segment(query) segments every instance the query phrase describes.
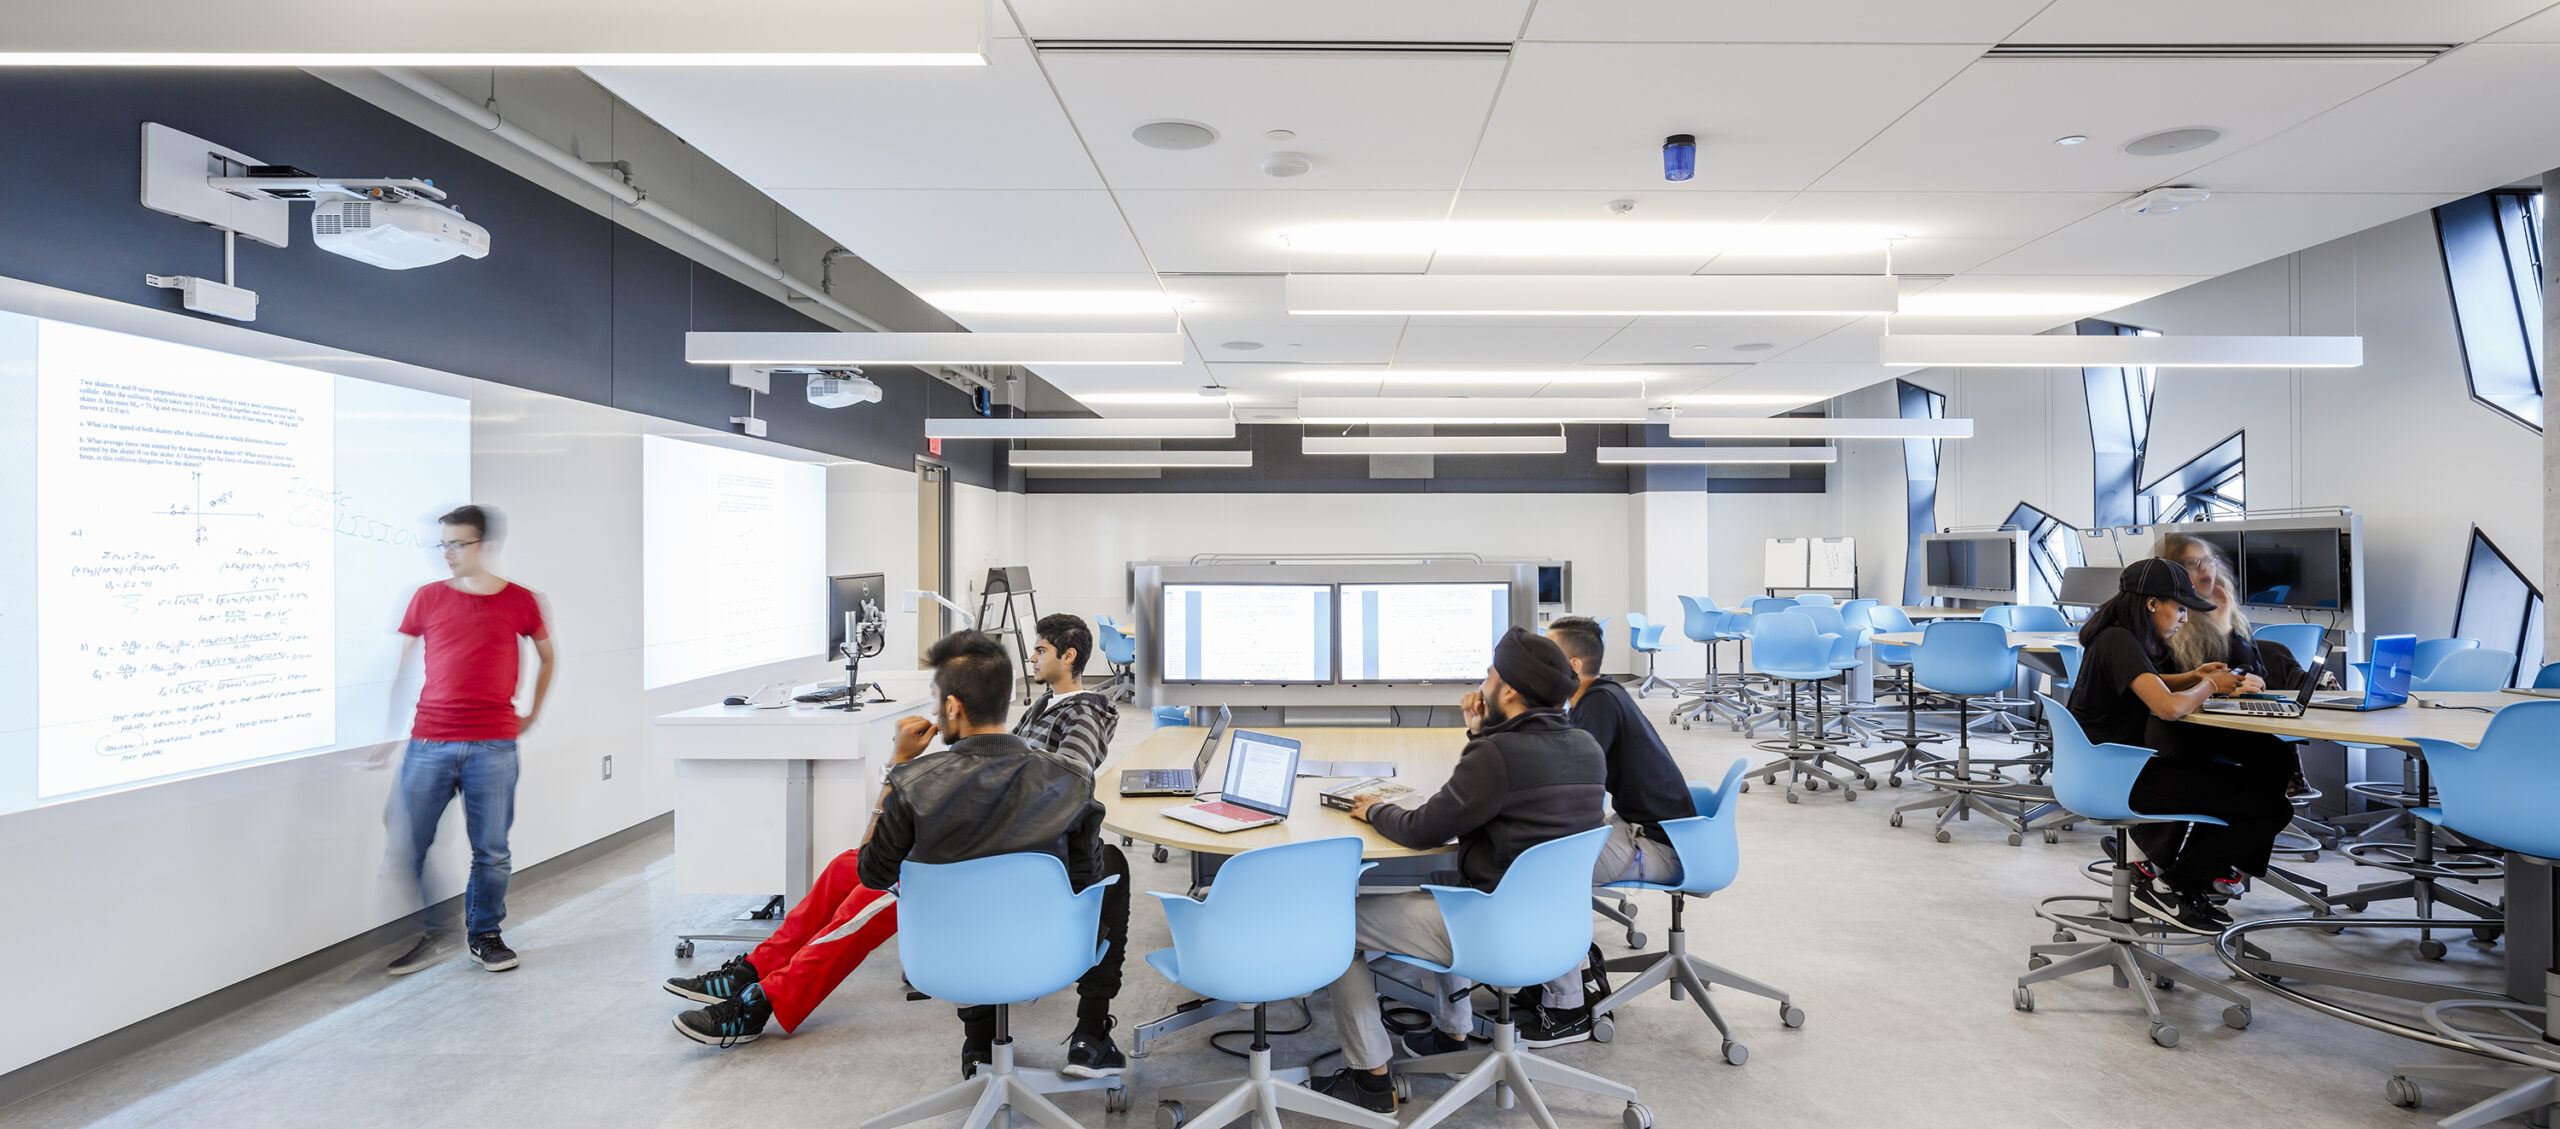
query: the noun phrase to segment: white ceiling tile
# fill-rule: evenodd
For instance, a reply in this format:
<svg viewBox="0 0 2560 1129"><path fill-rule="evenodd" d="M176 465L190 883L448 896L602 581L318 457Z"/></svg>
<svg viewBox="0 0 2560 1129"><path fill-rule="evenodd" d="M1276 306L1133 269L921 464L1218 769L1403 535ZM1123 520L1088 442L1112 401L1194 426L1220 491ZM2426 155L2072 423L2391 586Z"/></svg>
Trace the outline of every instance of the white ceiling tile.
<svg viewBox="0 0 2560 1129"><path fill-rule="evenodd" d="M1404 331L1401 327L1368 325L1348 326L1324 325L1320 319L1279 320L1288 316L1281 313L1260 321L1185 322L1187 328L1203 355L1211 360L1314 364L1387 364L1394 356ZM1249 349L1229 347L1246 342L1260 343L1260 348Z"/></svg>
<svg viewBox="0 0 2560 1129"><path fill-rule="evenodd" d="M1196 328L1301 321L1316 327L1402 327L1407 319L1401 315L1363 315L1297 319L1285 313L1284 278L1277 274L1176 276L1163 279L1166 290L1182 303L1186 322Z"/></svg>
<svg viewBox="0 0 2560 1129"><path fill-rule="evenodd" d="M2538 13L2485 38L2486 42L2501 43L2507 42L2526 43L2560 43L2560 4L2552 4Z"/></svg>
<svg viewBox="0 0 2560 1129"><path fill-rule="evenodd" d="M1024 33L1039 39L1405 42L1509 42L1518 34L1531 0L1400 0L1382 5L1371 0L1291 0L1285 3L1204 3L1199 0L1010 0Z"/></svg>
<svg viewBox="0 0 2560 1129"><path fill-rule="evenodd" d="M1758 365L1707 386L1703 391L1708 395L1737 394L1805 394L1809 400L1827 399L1919 370L1918 366L1888 366L1872 363L1817 364L1773 362ZM1769 414L1764 410L1752 414Z"/></svg>
<svg viewBox="0 0 2560 1129"><path fill-rule="evenodd" d="M2410 70L2413 61L2112 60L1985 60L1970 67L1821 179L1821 190L1939 190L2005 192L2138 191L2176 179L2198 165L2267 137ZM2120 151L2127 142L2160 130L2201 126L2224 130L2223 139L2198 151L2155 157L2135 157ZM2085 144L2061 147L2055 140L2066 135L2086 135Z"/></svg>
<svg viewBox="0 0 2560 1129"><path fill-rule="evenodd" d="M589 68L587 74L746 180L762 188L1099 188L1099 179L1022 40L993 39L986 67ZM1000 143L971 143L970 138L1000 139Z"/></svg>
<svg viewBox="0 0 2560 1129"><path fill-rule="evenodd" d="M1062 99L1108 183L1115 189L1446 189L1462 177L1505 67L1502 57L1489 55L1143 53L1054 53L1044 60ZM1173 151L1145 147L1131 133L1145 123L1166 118L1205 124L1218 132L1218 140L1200 149ZM1258 162L1270 152L1301 152L1313 161L1313 171L1285 180L1263 174ZM1276 128L1296 134L1284 141L1265 137Z"/></svg>
<svg viewBox="0 0 2560 1129"><path fill-rule="evenodd" d="M1768 218L1779 223L1870 225L1896 231L1911 239L2041 236L2120 201L2123 195L2111 192L1999 192L1813 191L1796 195Z"/></svg>
<svg viewBox="0 0 2560 1129"><path fill-rule="evenodd" d="M2115 0L2056 0L2006 40L2026 44L2462 43L2496 30L2547 5L2550 0L2470 0L2412 3L2407 0L2255 0L2237 4L2222 0L2149 0L2137 5Z"/></svg>
<svg viewBox="0 0 2560 1129"><path fill-rule="evenodd" d="M1472 223L1757 223L1791 198L1786 192L1693 192L1649 189L1626 191L1582 190L1470 190L1459 193L1450 220ZM1431 273L1497 274L1686 274L1706 265L1707 256L1629 258L1618 256L1511 256L1443 253L1431 259ZM1621 214L1611 212L1611 201L1633 200L1634 210Z"/></svg>
<svg viewBox="0 0 2560 1129"><path fill-rule="evenodd" d="M1966 43L1988 45L1999 41L2046 5L2050 0L1935 0L1927 4L1898 0L1790 0L1781 4L1761 0L1542 0L1533 14L1525 40L1648 42Z"/></svg>
<svg viewBox="0 0 2560 1129"><path fill-rule="evenodd" d="M1466 184L1469 189L1588 189L1669 192L1704 190L1793 190L1805 187L1979 55L1977 46L1577 44L1523 43L1513 53L1512 68ZM1660 149L1665 135L1691 133L1699 139L1696 178L1677 187L1662 179Z"/></svg>
<svg viewBox="0 0 2560 1129"><path fill-rule="evenodd" d="M2560 114L2507 112L2509 108L2545 105L2552 98L2553 76L2560 73L2560 44L2476 44L2448 54L2402 78L2262 142L2216 160L2191 174L2193 182L2219 191L2356 191L2470 194L2560 166ZM2555 39L2560 39L2560 19L2549 23Z"/></svg>
<svg viewBox="0 0 2560 1129"><path fill-rule="evenodd" d="M1851 320L1843 318L1734 318L1644 318L1611 338L1585 358L1590 364L1644 364L1757 363L1807 342ZM1734 347L1747 344L1766 344L1772 348L1746 351Z"/></svg>
<svg viewBox="0 0 2560 1129"><path fill-rule="evenodd" d="M2087 274L2220 275L2421 211L2441 201L2439 197L2414 195L2216 194L2204 206L2169 216L2129 216L2110 209L1993 261L1985 271L2007 274Z"/></svg>
<svg viewBox="0 0 2560 1129"><path fill-rule="evenodd" d="M1571 364L1582 361L1617 331L1612 327L1497 327L1417 326L1406 329L1394 356L1395 363L1415 367L1458 364Z"/></svg>
<svg viewBox="0 0 2560 1129"><path fill-rule="evenodd" d="M774 198L872 264L889 273L1139 273L1150 269L1105 191L939 191L800 189L773 191Z"/></svg>
<svg viewBox="0 0 2560 1129"><path fill-rule="evenodd" d="M1154 275L1145 273L1103 274L1040 274L1024 273L972 274L902 271L892 275L898 283L975 332L1166 332L1174 329L1173 299ZM1069 299L1081 294L1132 295L1164 301L1159 313L1067 313L1035 310L975 310L958 307L988 304L983 295L1025 295L1034 300L1051 296Z"/></svg>
<svg viewBox="0 0 2560 1129"><path fill-rule="evenodd" d="M1293 255L1279 237L1293 227L1313 223L1357 221L1437 222L1446 216L1451 191L1264 191L1129 191L1116 194L1151 261L1159 272L1283 272L1293 269L1350 272L1423 270L1428 257L1419 253Z"/></svg>

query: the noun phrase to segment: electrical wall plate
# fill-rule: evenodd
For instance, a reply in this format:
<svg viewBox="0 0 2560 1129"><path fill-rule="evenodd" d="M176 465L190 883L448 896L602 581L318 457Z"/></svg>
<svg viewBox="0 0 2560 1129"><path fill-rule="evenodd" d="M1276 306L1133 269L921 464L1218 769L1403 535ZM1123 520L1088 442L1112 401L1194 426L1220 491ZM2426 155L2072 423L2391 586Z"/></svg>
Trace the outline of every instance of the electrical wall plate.
<svg viewBox="0 0 2560 1129"><path fill-rule="evenodd" d="M245 154L159 124L147 122L141 128L141 203L148 208L213 226L280 248L290 245L290 205L284 200L246 197L209 186L209 177L246 175L248 167L266 164Z"/></svg>

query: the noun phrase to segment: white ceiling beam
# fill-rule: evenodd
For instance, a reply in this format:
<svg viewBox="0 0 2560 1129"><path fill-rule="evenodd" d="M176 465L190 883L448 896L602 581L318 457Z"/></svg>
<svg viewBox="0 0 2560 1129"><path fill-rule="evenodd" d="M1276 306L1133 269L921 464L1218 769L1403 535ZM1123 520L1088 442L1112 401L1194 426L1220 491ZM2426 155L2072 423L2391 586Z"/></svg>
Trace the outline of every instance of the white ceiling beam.
<svg viewBox="0 0 2560 1129"><path fill-rule="evenodd" d="M1886 275L1685 275L1655 276L1292 274L1285 281L1285 304L1292 315L1521 316L1858 316L1895 313L1898 307L1897 279Z"/></svg>
<svg viewBox="0 0 2560 1129"><path fill-rule="evenodd" d="M1830 464L1836 462L1836 449L1829 447L1602 447L1598 448L1595 462L1606 465L1755 465L1778 464Z"/></svg>
<svg viewBox="0 0 2560 1129"><path fill-rule="evenodd" d="M1567 452L1567 439L1561 434L1529 436L1308 436L1303 439L1303 453L1310 455L1561 455Z"/></svg>
<svg viewBox="0 0 2560 1129"><path fill-rule="evenodd" d="M1633 398L1505 397L1303 397L1298 400L1300 422L1312 424L1405 423L1495 424L1608 423L1642 423L1650 417L1646 401Z"/></svg>
<svg viewBox="0 0 2560 1129"><path fill-rule="evenodd" d="M1889 334L1879 339L1879 359L1882 364L1946 367L2344 368L2361 366L2363 350L2361 337L2256 336L2004 335Z"/></svg>
<svg viewBox="0 0 2560 1129"><path fill-rule="evenodd" d="M1235 427L1232 417L1207 418L1112 418L1024 419L952 418L927 420L924 433L928 438L997 440L1050 439L1233 438Z"/></svg>
<svg viewBox="0 0 2560 1129"><path fill-rule="evenodd" d="M1668 434L1675 438L1754 439L1960 439L1973 437L1973 420L1962 418L1826 418L1776 417L1772 418L1678 418L1669 423Z"/></svg>
<svg viewBox="0 0 2560 1129"><path fill-rule="evenodd" d="M687 332L686 360L699 364L818 365L904 364L998 365L1085 364L1182 365L1186 355L1186 340L1181 333L843 333L821 332Z"/></svg>
<svg viewBox="0 0 2560 1129"><path fill-rule="evenodd" d="M1080 450L1018 450L1007 453L1008 462L1014 468L1035 469L1251 467L1253 453L1248 450L1190 451L1134 450Z"/></svg>

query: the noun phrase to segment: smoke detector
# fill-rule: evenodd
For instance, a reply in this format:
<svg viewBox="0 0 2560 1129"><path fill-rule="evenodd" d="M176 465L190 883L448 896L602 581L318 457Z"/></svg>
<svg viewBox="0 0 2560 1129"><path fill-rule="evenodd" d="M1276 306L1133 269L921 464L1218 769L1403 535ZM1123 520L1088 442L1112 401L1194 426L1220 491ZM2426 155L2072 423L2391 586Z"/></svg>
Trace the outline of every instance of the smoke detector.
<svg viewBox="0 0 2560 1129"><path fill-rule="evenodd" d="M2166 186L2145 192L2121 204L2120 211L2129 216L2162 216L2175 214L2195 207L2209 199L2211 193L2205 188L2186 186Z"/></svg>
<svg viewBox="0 0 2560 1129"><path fill-rule="evenodd" d="M1266 154L1261 158L1260 169L1264 174L1278 178L1291 178L1303 175L1312 170L1313 165L1312 158L1303 153L1282 151Z"/></svg>

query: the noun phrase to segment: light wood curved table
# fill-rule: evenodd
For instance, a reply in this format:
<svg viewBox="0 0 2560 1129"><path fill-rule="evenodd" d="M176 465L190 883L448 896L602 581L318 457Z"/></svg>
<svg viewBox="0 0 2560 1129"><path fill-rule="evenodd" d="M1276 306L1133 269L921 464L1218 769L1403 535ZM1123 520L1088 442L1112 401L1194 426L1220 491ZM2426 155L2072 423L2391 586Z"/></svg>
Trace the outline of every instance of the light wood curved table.
<svg viewBox="0 0 2560 1129"><path fill-rule="evenodd" d="M2309 709L2299 718L2196 712L2182 720L2190 723L2221 728L2327 740L2343 744L2387 746L2416 750L2418 738L2437 739L2476 747L2495 714L2469 709L2423 709L2413 702L2405 706L2367 711ZM2492 711L2536 699L2497 691L2428 694L2427 698L2460 707L2484 707Z"/></svg>
<svg viewBox="0 0 2560 1129"><path fill-rule="evenodd" d="M1277 825L1223 834L1160 815L1163 810L1196 802L1181 796L1122 797L1118 793L1119 774L1124 770L1190 768L1206 731L1196 726L1169 726L1155 730L1133 748L1103 766L1096 776L1096 796L1104 806L1104 828L1111 833L1200 854L1231 855L1257 848L1346 836L1361 838L1363 859L1411 858L1443 853L1448 847L1409 848L1394 844L1365 823L1320 803L1320 792L1347 782L1345 778L1299 777L1288 819ZM1461 727L1276 727L1252 731L1301 741L1303 761L1385 761L1397 764L1395 782L1416 790L1404 803L1417 803L1445 784L1467 740ZM1204 783L1211 789L1223 780L1234 730L1230 730L1210 764Z"/></svg>
<svg viewBox="0 0 2560 1129"><path fill-rule="evenodd" d="M2024 632L2010 631L2008 635L2008 645L2014 649L2036 653L2057 653L2056 643L2076 642L2077 636L2075 632ZM1893 632L1878 634L1872 637L1872 643L1897 646L1917 646L1923 642L1925 632Z"/></svg>

